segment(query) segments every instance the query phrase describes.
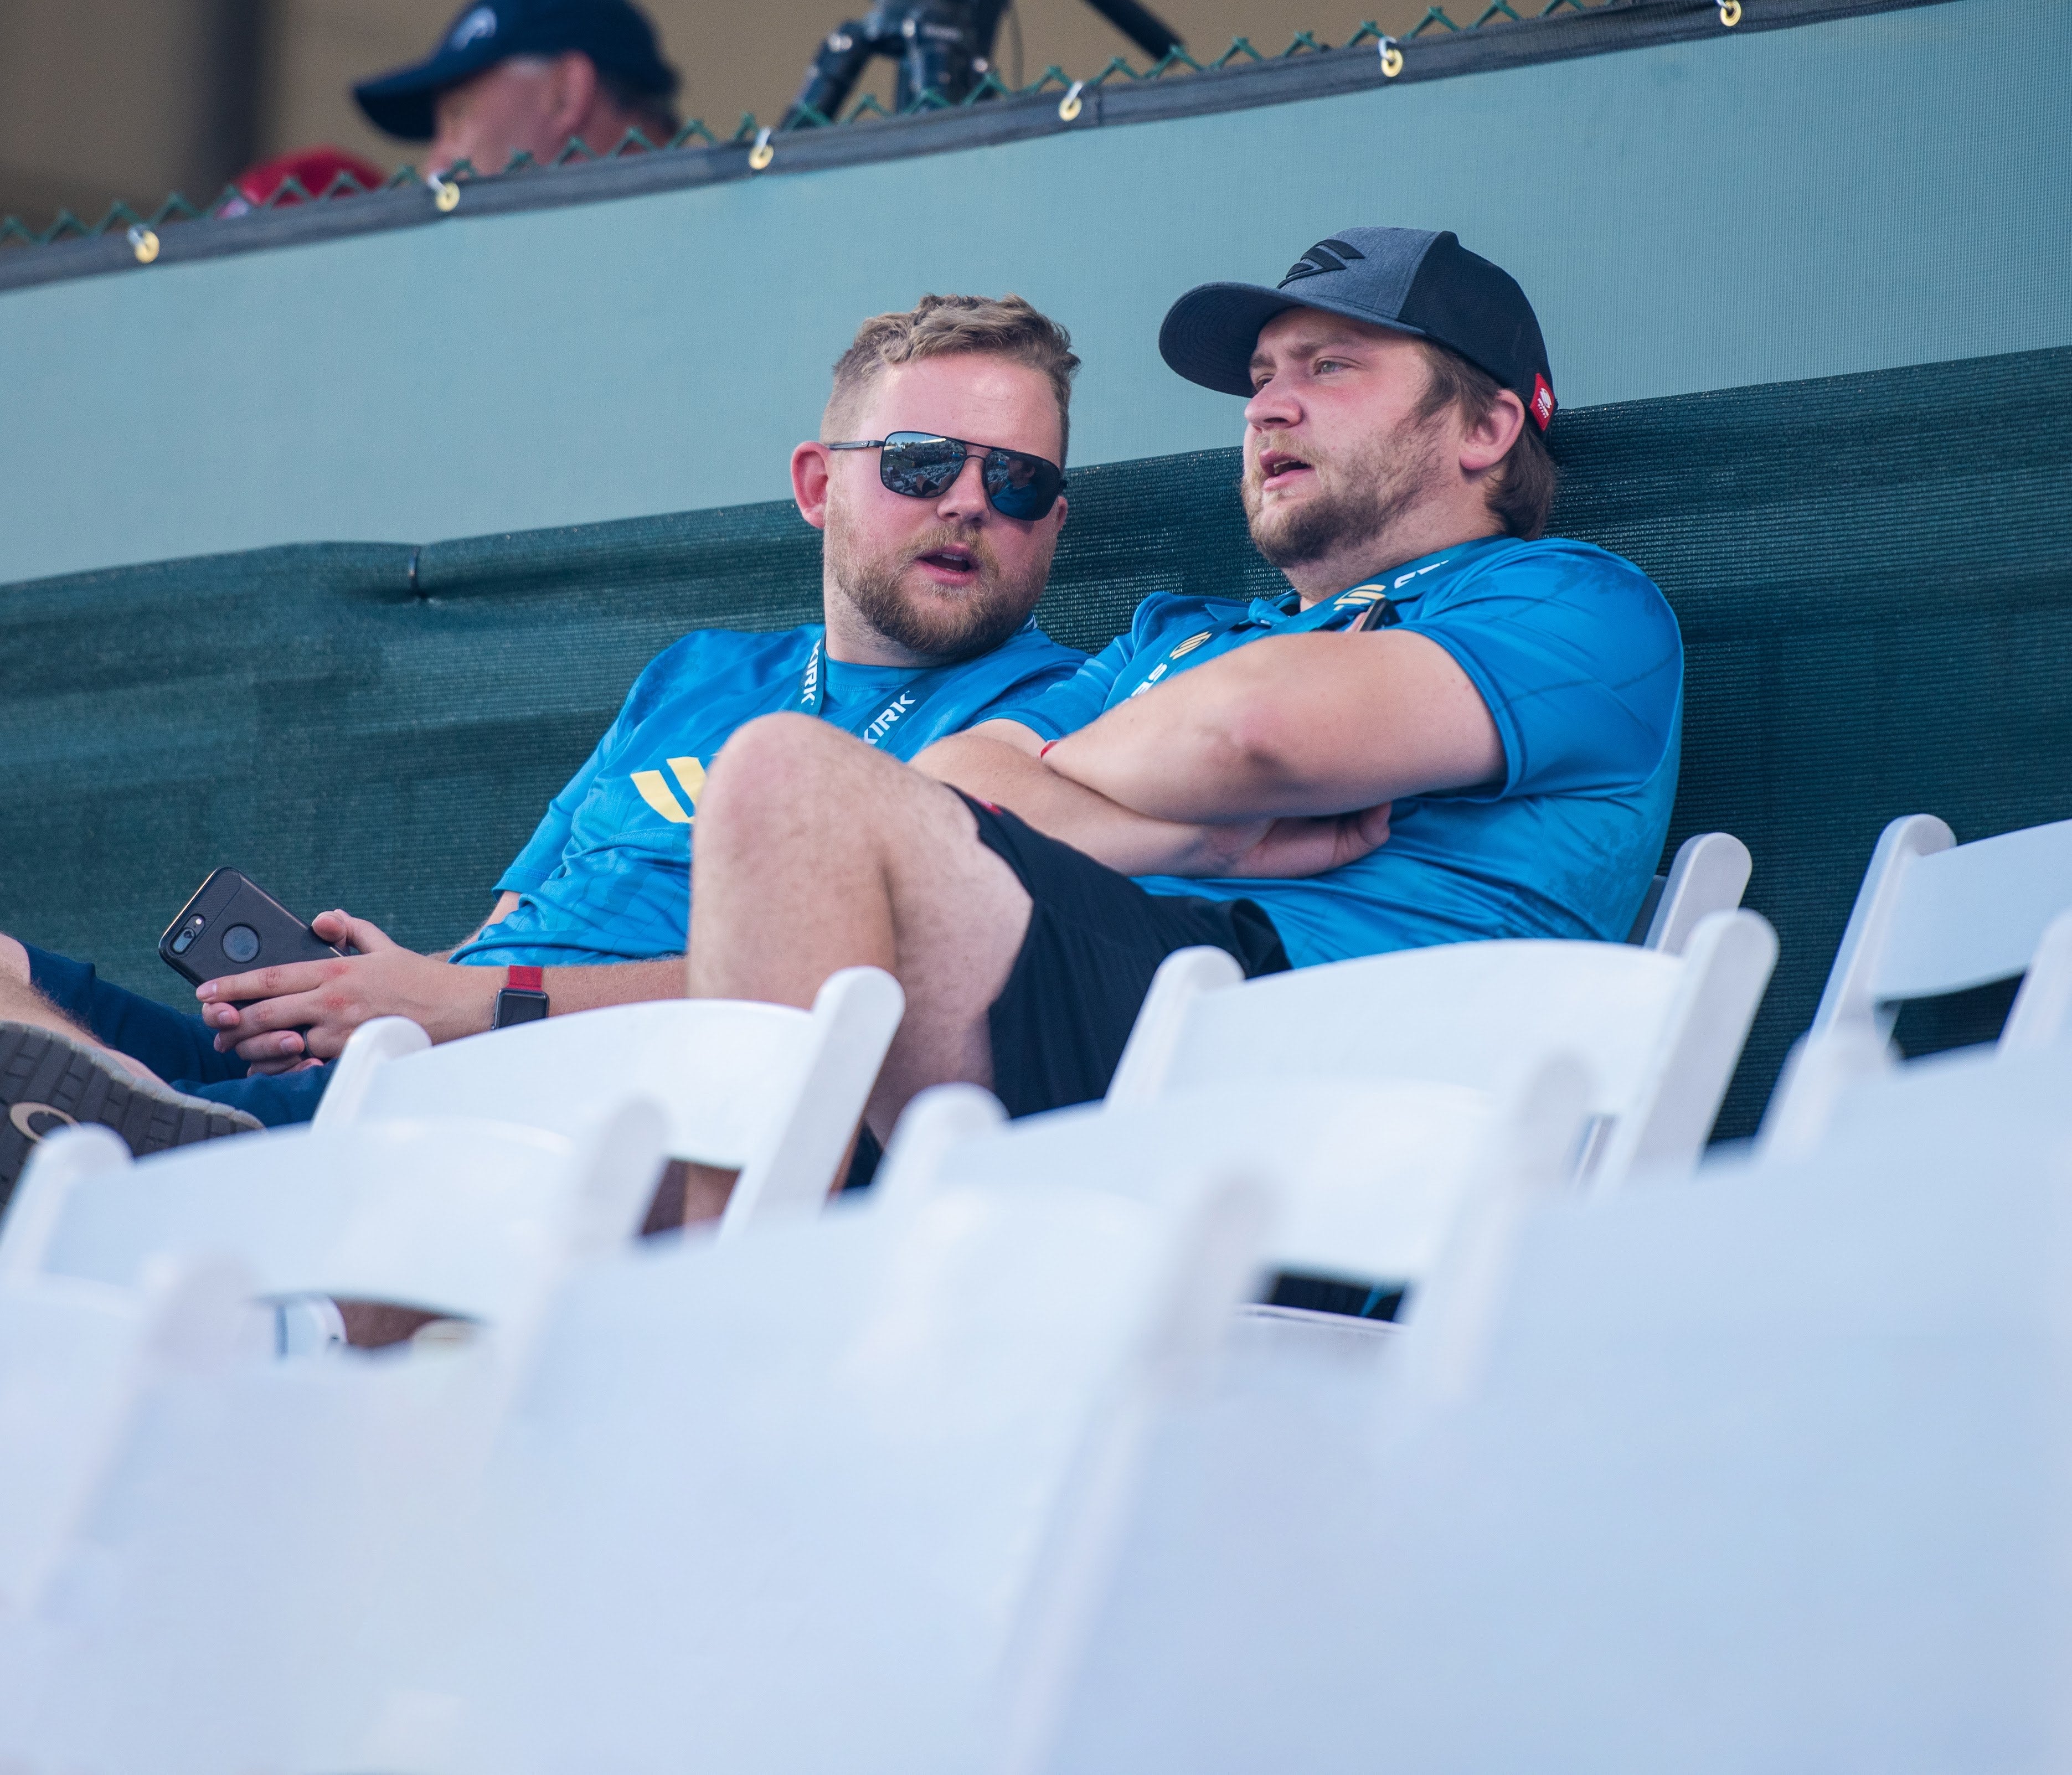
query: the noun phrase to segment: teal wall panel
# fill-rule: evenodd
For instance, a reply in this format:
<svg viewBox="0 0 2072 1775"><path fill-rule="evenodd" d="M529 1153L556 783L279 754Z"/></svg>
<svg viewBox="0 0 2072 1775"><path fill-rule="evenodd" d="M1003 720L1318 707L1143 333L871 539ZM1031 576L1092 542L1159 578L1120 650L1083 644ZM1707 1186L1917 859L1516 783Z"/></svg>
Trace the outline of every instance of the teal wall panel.
<svg viewBox="0 0 2072 1775"><path fill-rule="evenodd" d="M2061 0L1953 0L1951 3L1280 105L656 195L424 228L18 290L0 298L0 581L313 538L410 540L751 502L782 495L787 449L815 425L827 367L860 317L934 289L1019 290L1071 326L1086 358L1075 430L1079 462L1157 456L1235 441L1237 403L1181 384L1155 358L1156 324L1174 294L1198 280L1233 275L1271 279L1310 240L1355 221L1449 228L1518 273L1540 306L1564 403L1578 406L2072 343L2072 7Z"/></svg>

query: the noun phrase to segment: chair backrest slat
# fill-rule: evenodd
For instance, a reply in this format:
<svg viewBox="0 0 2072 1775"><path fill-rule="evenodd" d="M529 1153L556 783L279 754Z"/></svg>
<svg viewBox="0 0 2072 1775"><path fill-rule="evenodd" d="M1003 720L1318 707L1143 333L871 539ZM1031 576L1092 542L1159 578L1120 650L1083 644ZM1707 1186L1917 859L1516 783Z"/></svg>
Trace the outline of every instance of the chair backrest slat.
<svg viewBox="0 0 2072 1775"><path fill-rule="evenodd" d="M738 1169L766 1139L772 1100L787 1099L812 1025L810 1013L775 1005L671 1000L581 1012L448 1042L383 1065L373 1072L354 1120L366 1122L458 1113L512 1120L572 1136L613 1096L642 1091L665 1106L673 1156Z"/></svg>
<svg viewBox="0 0 2072 1775"><path fill-rule="evenodd" d="M1658 877L1642 911L1647 922L1637 939L1644 947L1671 955L1681 955L1701 920L1712 912L1733 910L1740 906L1752 871L1752 857L1746 845L1729 832L1713 832L1695 834L1680 846L1667 877Z"/></svg>
<svg viewBox="0 0 2072 1775"><path fill-rule="evenodd" d="M1522 939L1437 946L1293 971L1240 984L1227 959L1212 950L1180 951L1161 965L1109 1093L1111 1103L1140 1103L1181 1089L1249 1088L1266 1079L1334 1078L1370 1083L1411 1079L1502 1093L1515 1090L1557 1054L1572 1057L1589 1077L1589 1111L1613 1124L1610 1140L1585 1159L1592 1176L1610 1183L1636 1165L1696 1162L1776 958L1775 935L1757 914L1738 910L1713 912L1696 925L1680 955L1614 943Z"/></svg>
<svg viewBox="0 0 2072 1775"><path fill-rule="evenodd" d="M1626 1107L1682 972L1676 959L1627 946L1500 941L1407 951L1274 976L1195 999L1170 1062L1166 1088L1243 1084L1264 1064L1272 1074L1431 1081L1485 1089L1508 1083L1540 1054L1568 1050L1592 1072L1593 1113L1617 1114Z"/></svg>
<svg viewBox="0 0 2072 1775"><path fill-rule="evenodd" d="M426 1048L416 1027L397 1019L376 1020L356 1032L316 1119L323 1128L377 1124L403 1117L467 1115L535 1128L573 1139L584 1135L602 1106L639 1093L660 1107L667 1119L669 1157L738 1173L722 1226L730 1236L754 1223L816 1208L824 1200L859 1122L904 1009L903 995L893 976L874 967L839 969L823 983L811 1010L754 1001L671 999L625 1004L553 1017Z"/></svg>
<svg viewBox="0 0 2072 1775"><path fill-rule="evenodd" d="M183 1148L130 1165L92 1173L73 1180L42 1251L44 1272L135 1288L154 1259L228 1255L245 1267L262 1295L315 1294L384 1301L500 1322L531 1305L558 1267L594 1239L587 1218L598 1184L587 1167L594 1155L567 1140L532 1128L452 1118L380 1123L329 1131L294 1128ZM604 1143L651 1188L660 1130L659 1116L643 1107L647 1157L624 1156L610 1136L631 1107L603 1125ZM626 1237L639 1218L634 1192L621 1189L618 1205Z"/></svg>
<svg viewBox="0 0 2072 1775"><path fill-rule="evenodd" d="M1893 1002L1954 992L2022 974L2028 969L2045 929L2057 914L2072 906L2072 820L2021 830L1910 859L1905 869L1872 986L1877 1000Z"/></svg>

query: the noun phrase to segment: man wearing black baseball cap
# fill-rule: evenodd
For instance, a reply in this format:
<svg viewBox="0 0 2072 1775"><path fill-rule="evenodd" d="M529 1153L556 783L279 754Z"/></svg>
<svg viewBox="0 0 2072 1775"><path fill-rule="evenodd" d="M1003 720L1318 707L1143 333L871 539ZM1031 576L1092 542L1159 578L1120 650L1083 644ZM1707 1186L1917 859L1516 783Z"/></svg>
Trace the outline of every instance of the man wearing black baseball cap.
<svg viewBox="0 0 2072 1775"><path fill-rule="evenodd" d="M1246 401L1241 494L1256 547L1289 581L1286 592L1246 602L1161 593L1141 604L1129 630L1066 682L900 766L846 738L780 716L740 729L715 762L701 805L689 962L692 994L804 1004L834 969L865 962L894 971L906 992L906 1015L870 1108L880 1137L915 1091L955 1079L989 1084L1016 1115L1101 1096L1160 961L1191 944L1225 948L1250 976L1414 947L1497 937L1620 939L1630 928L1663 848L1679 767L1683 655L1675 620L1658 589L1634 565L1586 544L1543 536L1555 479L1543 438L1555 414L1554 380L1536 318L1518 282L1445 232L1347 228L1309 247L1276 285L1212 283L1183 294L1164 321L1161 353L1180 375Z"/></svg>
<svg viewBox="0 0 2072 1775"><path fill-rule="evenodd" d="M549 163L575 138L598 154L616 148L635 128L656 145L668 141L677 128L672 101L679 76L660 57L652 25L628 0L485 0L462 9L424 61L356 84L354 97L375 126L403 140L432 142L426 171L440 174L466 160L479 175L501 172L517 153Z"/></svg>

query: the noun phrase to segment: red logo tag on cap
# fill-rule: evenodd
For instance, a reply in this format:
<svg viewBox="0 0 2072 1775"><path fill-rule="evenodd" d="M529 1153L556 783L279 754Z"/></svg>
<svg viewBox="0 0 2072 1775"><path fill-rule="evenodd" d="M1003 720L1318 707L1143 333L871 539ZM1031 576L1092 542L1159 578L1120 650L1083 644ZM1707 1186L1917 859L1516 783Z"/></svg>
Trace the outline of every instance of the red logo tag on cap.
<svg viewBox="0 0 2072 1775"><path fill-rule="evenodd" d="M1556 403L1552 389L1544 376L1536 372L1533 392L1529 408L1534 421L1543 433L1546 431L1554 414Z"/></svg>

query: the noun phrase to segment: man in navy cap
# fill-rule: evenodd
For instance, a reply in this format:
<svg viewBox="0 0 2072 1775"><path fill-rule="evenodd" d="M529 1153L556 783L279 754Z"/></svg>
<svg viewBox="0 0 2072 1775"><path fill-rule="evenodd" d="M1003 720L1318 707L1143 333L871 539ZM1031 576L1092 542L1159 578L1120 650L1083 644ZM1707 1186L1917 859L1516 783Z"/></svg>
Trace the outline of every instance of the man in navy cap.
<svg viewBox="0 0 2072 1775"><path fill-rule="evenodd" d="M501 173L518 153L549 164L575 138L596 154L609 152L636 128L652 144L666 143L678 127L672 101L679 76L661 58L650 21L626 0L484 0L464 9L423 62L359 84L354 96L375 126L403 140L432 142L426 171L441 174L466 160L477 174Z"/></svg>
<svg viewBox="0 0 2072 1775"><path fill-rule="evenodd" d="M1544 438L1555 410L1553 379L1535 313L1516 281L1445 232L1353 228L1310 246L1276 286L1213 283L1182 295L1163 323L1161 353L1181 376L1245 401L1242 495L1256 546L1288 579L1287 592L1248 603L1159 594L1140 606L1130 630L1067 681L901 766L824 727L779 714L740 729L714 763L701 807L689 959L692 994L806 1005L828 973L855 963L890 968L905 988L906 1014L870 1111L880 1137L914 1092L950 1079L988 1084L1017 1115L1101 1096L1158 964L1182 947L1220 946L1251 976L1420 945L1495 938L1621 939L1629 930L1662 851L1678 773L1683 656L1676 622L1659 590L1629 561L1543 532L1555 485Z"/></svg>

